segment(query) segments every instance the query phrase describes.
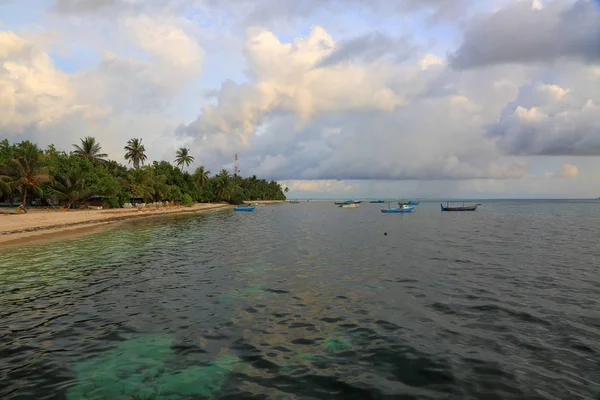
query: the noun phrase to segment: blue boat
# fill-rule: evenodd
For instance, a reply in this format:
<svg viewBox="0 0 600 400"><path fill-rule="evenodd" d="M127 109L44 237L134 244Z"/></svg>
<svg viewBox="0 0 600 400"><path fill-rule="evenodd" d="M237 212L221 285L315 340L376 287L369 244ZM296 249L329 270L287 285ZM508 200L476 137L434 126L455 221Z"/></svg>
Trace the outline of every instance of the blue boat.
<svg viewBox="0 0 600 400"><path fill-rule="evenodd" d="M382 214L383 213L409 213L413 211L414 207L409 206L405 204L401 204L399 208L395 208L381 209Z"/></svg>
<svg viewBox="0 0 600 400"><path fill-rule="evenodd" d="M382 204L386 202L383 200L373 200L371 201L370 202L370 203L375 204Z"/></svg>
<svg viewBox="0 0 600 400"><path fill-rule="evenodd" d="M420 201L416 200L416 201L414 200L412 200L408 202L408 205L416 206L420 204Z"/></svg>
<svg viewBox="0 0 600 400"><path fill-rule="evenodd" d="M363 202L359 200L353 200L352 203L355 204L360 204Z"/></svg>
<svg viewBox="0 0 600 400"><path fill-rule="evenodd" d="M251 212L255 210L255 207L251 206L238 206L234 208L234 211L239 212Z"/></svg>

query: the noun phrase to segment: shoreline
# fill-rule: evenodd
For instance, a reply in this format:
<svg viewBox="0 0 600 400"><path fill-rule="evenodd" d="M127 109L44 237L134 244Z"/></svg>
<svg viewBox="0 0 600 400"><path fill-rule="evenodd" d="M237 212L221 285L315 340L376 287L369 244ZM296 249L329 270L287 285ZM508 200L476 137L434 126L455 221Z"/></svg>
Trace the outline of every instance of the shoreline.
<svg viewBox="0 0 600 400"><path fill-rule="evenodd" d="M140 210L124 209L90 210L54 211L55 210L43 211L35 210L25 214L0 215L0 246L9 246L28 243L58 237L73 236L91 233L119 222L136 219L142 219L157 216L204 212L232 208L230 204L221 204L201 203L188 207L178 207L163 209L144 209Z"/></svg>

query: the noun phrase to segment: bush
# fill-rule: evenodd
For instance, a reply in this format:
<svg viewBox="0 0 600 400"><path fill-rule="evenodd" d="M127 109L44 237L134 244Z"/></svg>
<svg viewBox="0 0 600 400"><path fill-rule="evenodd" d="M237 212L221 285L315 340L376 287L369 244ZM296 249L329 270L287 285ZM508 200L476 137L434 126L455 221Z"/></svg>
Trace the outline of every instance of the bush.
<svg viewBox="0 0 600 400"><path fill-rule="evenodd" d="M230 204L235 205L242 205L244 203L242 199L239 197L233 197L229 202Z"/></svg>
<svg viewBox="0 0 600 400"><path fill-rule="evenodd" d="M118 198L114 196L109 197L105 198L105 204L110 208L120 208L121 206L121 205Z"/></svg>
<svg viewBox="0 0 600 400"><path fill-rule="evenodd" d="M193 206L194 202L192 198L189 194L185 193L182 197L182 204L187 207Z"/></svg>

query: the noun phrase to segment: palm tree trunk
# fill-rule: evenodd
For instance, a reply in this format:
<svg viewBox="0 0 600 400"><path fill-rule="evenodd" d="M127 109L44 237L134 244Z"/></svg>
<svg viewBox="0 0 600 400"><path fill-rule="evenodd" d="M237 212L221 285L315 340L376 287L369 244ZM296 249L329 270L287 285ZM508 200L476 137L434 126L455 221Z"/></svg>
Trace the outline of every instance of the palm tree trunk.
<svg viewBox="0 0 600 400"><path fill-rule="evenodd" d="M23 196L23 207L26 208L27 208L26 200L27 196L27 189L24 185Z"/></svg>

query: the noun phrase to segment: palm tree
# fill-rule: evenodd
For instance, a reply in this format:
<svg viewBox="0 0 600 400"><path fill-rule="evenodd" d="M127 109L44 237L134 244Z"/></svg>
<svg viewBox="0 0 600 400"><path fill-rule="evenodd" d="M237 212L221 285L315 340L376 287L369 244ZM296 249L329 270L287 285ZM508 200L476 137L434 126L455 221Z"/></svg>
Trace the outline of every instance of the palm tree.
<svg viewBox="0 0 600 400"><path fill-rule="evenodd" d="M85 181L83 172L79 169L74 169L65 174L57 176L53 185L52 191L61 197L68 200L66 207L68 210L73 203L86 197L91 193L85 186Z"/></svg>
<svg viewBox="0 0 600 400"><path fill-rule="evenodd" d="M167 176L159 174L157 174L155 170L151 169L149 173L150 176L149 181L149 185L153 193L153 201L161 201L165 199L168 192L173 188L167 184Z"/></svg>
<svg viewBox="0 0 600 400"><path fill-rule="evenodd" d="M123 148L126 150L125 159L133 163L134 168L137 169L142 165L147 158L145 154L145 148L142 144L142 138L133 138L128 141L126 146Z"/></svg>
<svg viewBox="0 0 600 400"><path fill-rule="evenodd" d="M4 195L9 196L12 191L10 180L11 180L10 176L8 176L0 175L0 195Z"/></svg>
<svg viewBox="0 0 600 400"><path fill-rule="evenodd" d="M206 170L204 166L199 166L195 171L193 176L194 176L195 183L198 188L201 189L208 183L210 171Z"/></svg>
<svg viewBox="0 0 600 400"><path fill-rule="evenodd" d="M28 191L42 193L40 186L42 183L51 181L52 177L49 175L50 167L46 166L42 166L43 161L41 153L37 145L31 144L20 149L19 153L17 157L9 161L11 169L11 175L12 181L10 186L14 189L18 189L23 195L23 207L26 207L26 202Z"/></svg>
<svg viewBox="0 0 600 400"><path fill-rule="evenodd" d="M144 168L140 169L136 169L132 171L128 174L127 179L122 182L125 187L130 191L131 197L140 197L145 200L153 197L155 193L155 190L153 186L153 179L152 173L147 169Z"/></svg>
<svg viewBox="0 0 600 400"><path fill-rule="evenodd" d="M187 168L194 161L194 157L189 154L189 149L181 147L176 153L176 157L174 161L178 167L180 167L181 171L183 171L183 165L185 164Z"/></svg>
<svg viewBox="0 0 600 400"><path fill-rule="evenodd" d="M89 136L82 139L80 139L82 145L73 144L75 154L85 158L90 159L94 163L101 161L106 161L105 159L109 156L105 153L101 153L101 147L94 137Z"/></svg>
<svg viewBox="0 0 600 400"><path fill-rule="evenodd" d="M289 187L285 187L284 192L287 193L289 192Z"/></svg>
<svg viewBox="0 0 600 400"><path fill-rule="evenodd" d="M225 169L222 169L217 176L218 177L225 177L229 178L230 176L229 172Z"/></svg>
<svg viewBox="0 0 600 400"><path fill-rule="evenodd" d="M230 201L235 193L234 183L228 173L221 175L217 178L215 188L215 192L216 196L219 201Z"/></svg>

